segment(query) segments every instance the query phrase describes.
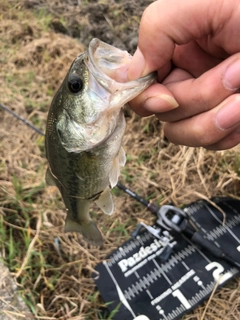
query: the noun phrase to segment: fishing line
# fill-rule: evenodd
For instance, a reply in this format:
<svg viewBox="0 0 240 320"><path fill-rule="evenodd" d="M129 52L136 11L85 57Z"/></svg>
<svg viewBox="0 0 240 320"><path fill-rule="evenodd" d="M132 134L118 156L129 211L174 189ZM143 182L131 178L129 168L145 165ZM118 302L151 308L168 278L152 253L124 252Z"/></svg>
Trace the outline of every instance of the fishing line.
<svg viewBox="0 0 240 320"><path fill-rule="evenodd" d="M5 111L6 111L14 117L19 121L20 121L30 128L32 129L40 135L45 136L45 135L41 130L36 127L31 123L25 119L16 114L16 113L4 105L0 103L0 108L1 108Z"/></svg>

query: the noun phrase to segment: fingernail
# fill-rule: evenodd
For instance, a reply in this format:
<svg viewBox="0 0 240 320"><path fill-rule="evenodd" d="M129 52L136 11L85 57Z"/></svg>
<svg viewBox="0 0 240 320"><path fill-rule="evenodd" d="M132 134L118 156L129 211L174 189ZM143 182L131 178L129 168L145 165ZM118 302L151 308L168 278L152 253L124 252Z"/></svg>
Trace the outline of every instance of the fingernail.
<svg viewBox="0 0 240 320"><path fill-rule="evenodd" d="M234 91L238 90L240 86L240 61L239 59L235 61L227 68L227 69L223 78L223 84L225 88L229 90Z"/></svg>
<svg viewBox="0 0 240 320"><path fill-rule="evenodd" d="M141 77L143 75L145 66L145 59L142 53L138 47L133 57L129 67L128 74L128 79L131 80L137 79Z"/></svg>
<svg viewBox="0 0 240 320"><path fill-rule="evenodd" d="M179 106L176 100L172 97L168 95L164 94L160 95L159 95L147 98L143 104L144 108L155 113L158 112L162 112L169 111L178 107Z"/></svg>
<svg viewBox="0 0 240 320"><path fill-rule="evenodd" d="M225 130L230 129L238 124L240 125L240 96L236 96L235 100L222 107L217 113L215 119L216 124L220 129Z"/></svg>

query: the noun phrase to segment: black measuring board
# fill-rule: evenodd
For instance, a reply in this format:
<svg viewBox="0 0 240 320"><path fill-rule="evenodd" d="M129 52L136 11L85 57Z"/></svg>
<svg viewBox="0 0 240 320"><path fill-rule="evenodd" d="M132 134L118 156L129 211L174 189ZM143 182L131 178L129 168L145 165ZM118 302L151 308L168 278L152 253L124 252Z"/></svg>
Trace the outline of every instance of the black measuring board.
<svg viewBox="0 0 240 320"><path fill-rule="evenodd" d="M96 266L97 276L94 280L104 300L108 305L108 309L111 311L118 307L118 312L114 315L113 320L131 320L140 315L145 315L140 319L151 320L174 320L178 319L209 297L217 282L220 287L229 280L239 274L239 270L223 260L215 258L205 250L201 250L187 239L180 235L170 239L169 244L176 242L171 255L167 261L163 262L160 257L164 247L162 240L155 238L148 232L144 231L138 236L127 241L104 261ZM227 254L240 263L240 201L229 198L217 198L212 200L225 212L226 220L223 226L223 213L214 206L203 200L191 204L184 208L205 237L214 242L216 246L220 246Z"/></svg>

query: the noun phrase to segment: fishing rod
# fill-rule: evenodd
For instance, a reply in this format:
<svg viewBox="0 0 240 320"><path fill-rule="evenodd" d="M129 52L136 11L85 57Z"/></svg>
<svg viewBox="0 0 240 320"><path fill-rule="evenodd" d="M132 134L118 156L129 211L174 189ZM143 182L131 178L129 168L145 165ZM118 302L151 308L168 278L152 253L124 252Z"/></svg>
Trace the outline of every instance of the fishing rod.
<svg viewBox="0 0 240 320"><path fill-rule="evenodd" d="M22 122L27 126L35 131L40 135L44 136L45 135L41 130L36 127L31 123L25 119L16 114L16 113L4 105L0 103L0 108L1 108L5 111L6 111L18 120Z"/></svg>

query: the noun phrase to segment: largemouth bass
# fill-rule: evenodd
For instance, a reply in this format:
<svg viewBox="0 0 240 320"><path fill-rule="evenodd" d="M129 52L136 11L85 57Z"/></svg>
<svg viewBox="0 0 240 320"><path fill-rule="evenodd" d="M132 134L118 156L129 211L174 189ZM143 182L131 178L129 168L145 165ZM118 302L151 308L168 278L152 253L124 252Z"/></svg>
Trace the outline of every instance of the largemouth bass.
<svg viewBox="0 0 240 320"><path fill-rule="evenodd" d="M90 43L88 50L77 57L72 64L62 84L54 97L48 113L45 144L47 157L49 166L46 173L46 184L57 186L60 191L67 210L64 232L80 232L89 243L96 245L103 245L103 236L89 215L90 204L94 201L105 214L113 214L114 206L110 189L117 184L121 166L124 166L126 160L124 151L121 146L125 128L125 121L122 108L125 104L139 94L155 81L155 75L151 74L137 80L126 82L126 75L131 56L125 51L120 50L97 39L93 39Z"/></svg>

